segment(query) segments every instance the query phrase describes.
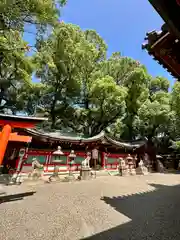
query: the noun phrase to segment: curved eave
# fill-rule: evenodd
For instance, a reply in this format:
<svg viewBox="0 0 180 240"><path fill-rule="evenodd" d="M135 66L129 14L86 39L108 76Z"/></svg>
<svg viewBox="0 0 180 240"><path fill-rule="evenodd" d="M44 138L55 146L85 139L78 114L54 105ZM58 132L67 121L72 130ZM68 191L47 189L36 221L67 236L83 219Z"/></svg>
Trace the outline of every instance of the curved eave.
<svg viewBox="0 0 180 240"><path fill-rule="evenodd" d="M137 149L141 147L145 146L146 142L144 141L127 142L123 142L117 141L107 136L105 136L105 137L109 143L119 148L125 148L130 150Z"/></svg>
<svg viewBox="0 0 180 240"><path fill-rule="evenodd" d="M122 142L112 139L106 135L103 131L97 135L93 137L87 138L76 137L64 136L52 136L53 133L43 133L36 130L28 129L24 129L25 132L31 136L34 137L42 139L45 139L45 141L56 142L67 142L83 144L83 143L86 144L92 143L99 142L103 145L110 145L113 147L124 149L125 148L130 150L135 149L142 147L145 143L144 141L126 142Z"/></svg>
<svg viewBox="0 0 180 240"><path fill-rule="evenodd" d="M25 133L26 132L32 136L42 138L44 138L49 141L59 141L66 142L83 143L90 143L98 141L103 140L104 136L104 132L102 132L99 134L93 137L89 138L76 137L66 136L53 136L53 133L43 133L36 130L29 129L25 129Z"/></svg>

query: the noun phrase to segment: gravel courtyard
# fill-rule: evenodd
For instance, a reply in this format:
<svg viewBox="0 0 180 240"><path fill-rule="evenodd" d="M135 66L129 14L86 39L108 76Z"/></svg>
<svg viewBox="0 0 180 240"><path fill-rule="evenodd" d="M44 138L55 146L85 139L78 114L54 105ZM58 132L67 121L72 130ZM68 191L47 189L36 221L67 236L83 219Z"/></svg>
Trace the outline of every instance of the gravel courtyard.
<svg viewBox="0 0 180 240"><path fill-rule="evenodd" d="M43 184L34 186L30 185L12 186L6 187L7 195L13 194L0 203L0 240L74 240L85 239L90 240L101 239L138 240L145 239L180 240L180 175L176 174L153 174L148 176L122 177L118 177L112 176L102 177L89 181L84 181L72 183L61 183ZM22 193L22 199L18 200L14 198L18 193Z"/></svg>

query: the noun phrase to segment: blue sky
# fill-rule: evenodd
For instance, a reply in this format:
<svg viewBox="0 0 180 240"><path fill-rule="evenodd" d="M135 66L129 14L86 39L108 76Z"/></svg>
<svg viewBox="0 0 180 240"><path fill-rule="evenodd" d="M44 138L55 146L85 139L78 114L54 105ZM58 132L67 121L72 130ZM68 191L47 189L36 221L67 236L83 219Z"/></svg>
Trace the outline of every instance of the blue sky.
<svg viewBox="0 0 180 240"><path fill-rule="evenodd" d="M163 76L170 80L172 86L174 80L168 72L164 69L149 56L147 52L142 50L141 48L146 32L153 30L160 30L160 28L163 23L162 19L160 17L147 0L78 0L68 0L68 4L64 8L61 13L61 19L68 23L78 24L82 29L95 29L104 39L108 46L108 55L115 51L120 51L122 55L131 57L139 61L146 66L150 74L154 76L159 75ZM26 34L25 39L32 44L34 41L33 34ZM33 29L29 29L30 32L33 32Z"/></svg>
<svg viewBox="0 0 180 240"><path fill-rule="evenodd" d="M78 0L68 0L68 3L62 12L61 17L62 20L79 25L83 29L95 29L103 38L108 45L108 55L115 51L120 51L122 55L131 57L138 60L142 63L145 64L150 74L154 76L161 75L167 78L171 81L171 86L174 82L174 80L169 73L151 58L146 51L141 50L141 44L143 43L146 32L153 30L160 30L160 28L163 23L162 19L160 17L147 0Z"/></svg>

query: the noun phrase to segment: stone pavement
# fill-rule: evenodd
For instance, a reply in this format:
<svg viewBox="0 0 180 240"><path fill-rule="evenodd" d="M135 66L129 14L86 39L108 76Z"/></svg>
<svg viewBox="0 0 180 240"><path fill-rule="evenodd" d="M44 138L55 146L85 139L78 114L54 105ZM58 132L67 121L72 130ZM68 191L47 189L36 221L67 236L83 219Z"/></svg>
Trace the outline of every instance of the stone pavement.
<svg viewBox="0 0 180 240"><path fill-rule="evenodd" d="M97 240L101 239L124 240L158 239L167 240L180 240L180 174L152 174L147 176L120 177L116 176L104 176L88 181L84 181L68 183L59 183L31 185L23 184L19 186L11 186L5 187L6 196L0 196L1 201L0 208L0 239L5 240L75 240L84 239Z"/></svg>

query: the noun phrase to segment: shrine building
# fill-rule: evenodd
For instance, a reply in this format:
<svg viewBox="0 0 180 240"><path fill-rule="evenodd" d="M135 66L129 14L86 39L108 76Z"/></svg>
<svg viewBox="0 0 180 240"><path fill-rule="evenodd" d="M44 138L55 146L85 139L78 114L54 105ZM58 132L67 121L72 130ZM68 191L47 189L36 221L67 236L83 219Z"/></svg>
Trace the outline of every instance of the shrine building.
<svg viewBox="0 0 180 240"><path fill-rule="evenodd" d="M109 137L104 131L93 137L87 138L67 136L58 132L45 132L34 129L38 123L48 120L44 118L24 117L0 114L0 124L2 128L0 136L0 155L1 165L8 164L16 171L19 164L20 156L20 150L24 149L23 159L21 169L20 167L22 173L29 173L32 169L32 162L34 157L44 166L44 173L51 173L54 169L54 165L53 160L57 157L54 153L60 145L63 153L61 157L61 161L59 164L59 171L68 171L69 167L69 155L72 149L74 150L76 155L72 168L75 172L80 169L82 161L86 158L88 152L92 153L95 149L97 153L96 166L100 169L116 169L119 163L118 159L121 157L125 158L129 153L133 156L137 155L139 157L143 155L145 151L146 141L134 141L130 142L118 141ZM93 156L90 164L92 168L94 166Z"/></svg>
<svg viewBox="0 0 180 240"><path fill-rule="evenodd" d="M54 153L60 145L63 153L61 157L61 163L59 163L59 171L68 171L69 167L69 155L72 149L75 151L76 156L72 167L74 171L80 170L81 165L82 161L86 158L88 152L92 152L96 148L98 156L97 158L96 165L101 169L116 169L119 163L118 159L121 157L125 158L128 154L142 156L140 155L144 155L146 142L144 141L137 141L131 142L117 141L109 137L106 133L102 132L94 137L87 138L67 136L63 135L58 132L49 133L32 129L21 129L21 132L19 134L30 136L33 140L27 145L29 145L25 154L25 159L22 170L24 172L28 172L31 167L32 160L35 156L40 163L44 165L44 173L52 172L54 169L54 165L53 161L56 157ZM93 154L91 163L90 161L90 166L94 168Z"/></svg>

